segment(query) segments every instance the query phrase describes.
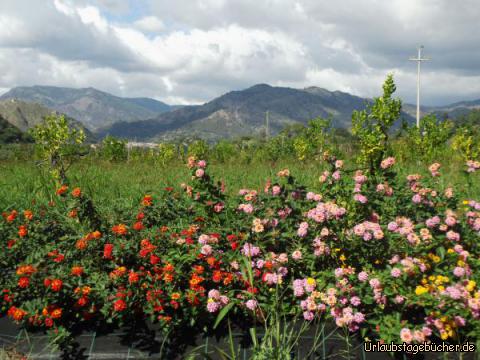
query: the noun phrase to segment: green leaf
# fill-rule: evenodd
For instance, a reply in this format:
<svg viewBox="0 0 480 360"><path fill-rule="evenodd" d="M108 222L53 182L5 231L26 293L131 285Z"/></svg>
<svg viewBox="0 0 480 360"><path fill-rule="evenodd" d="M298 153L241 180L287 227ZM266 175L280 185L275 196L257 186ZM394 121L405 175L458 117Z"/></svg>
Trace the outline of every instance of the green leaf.
<svg viewBox="0 0 480 360"><path fill-rule="evenodd" d="M228 304L223 308L221 310L218 315L213 327L215 330L219 324L227 314L230 310L235 304L234 302L231 302Z"/></svg>

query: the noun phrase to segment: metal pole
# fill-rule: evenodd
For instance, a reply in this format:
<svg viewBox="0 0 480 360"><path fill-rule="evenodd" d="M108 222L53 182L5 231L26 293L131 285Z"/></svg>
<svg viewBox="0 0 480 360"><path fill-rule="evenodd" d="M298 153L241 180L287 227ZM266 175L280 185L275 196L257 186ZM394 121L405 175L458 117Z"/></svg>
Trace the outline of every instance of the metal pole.
<svg viewBox="0 0 480 360"><path fill-rule="evenodd" d="M420 126L420 74L421 60L417 61L417 100L416 119L416 123L418 129ZM418 59L421 59L421 51L422 47L418 47Z"/></svg>
<svg viewBox="0 0 480 360"><path fill-rule="evenodd" d="M420 127L420 78L421 62L429 60L429 58L422 58L422 49L425 47L422 45L418 47L418 51L417 58L410 58L409 60L418 62L417 63L417 92L416 123L417 127Z"/></svg>
<svg viewBox="0 0 480 360"><path fill-rule="evenodd" d="M268 141L269 135L269 112L267 109L266 114L266 138Z"/></svg>

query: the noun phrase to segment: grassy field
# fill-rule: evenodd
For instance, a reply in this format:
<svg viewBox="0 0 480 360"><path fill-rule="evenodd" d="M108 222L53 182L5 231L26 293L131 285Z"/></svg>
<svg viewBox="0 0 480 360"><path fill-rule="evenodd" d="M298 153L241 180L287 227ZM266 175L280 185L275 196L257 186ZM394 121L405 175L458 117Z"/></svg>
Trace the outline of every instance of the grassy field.
<svg viewBox="0 0 480 360"><path fill-rule="evenodd" d="M115 208L127 209L137 205L143 194L157 192L168 186L176 187L188 180L188 168L178 159L165 167L150 160L137 159L118 163L92 159L83 159L72 166L68 173L72 186L78 186L91 196L101 211L111 211ZM235 193L241 188L262 189L267 179L274 177L279 170L289 168L293 175L310 190L315 191L319 186L318 178L324 169L324 162L313 160L303 162L292 159L285 159L274 163L257 161L250 164L232 161L225 163L211 162L210 170L215 179L225 181L227 193ZM48 178L33 161L25 160L21 161L8 161L0 162L0 206L2 210L13 208L27 208L33 199L49 199L52 193ZM480 199L480 182L476 173L466 177L465 168L461 161L447 157L438 161L442 164L440 181L453 186L459 191L462 198ZM403 176L412 173L428 174L428 164L411 161L404 161L400 159L396 168ZM355 162L346 159L347 169L356 167Z"/></svg>

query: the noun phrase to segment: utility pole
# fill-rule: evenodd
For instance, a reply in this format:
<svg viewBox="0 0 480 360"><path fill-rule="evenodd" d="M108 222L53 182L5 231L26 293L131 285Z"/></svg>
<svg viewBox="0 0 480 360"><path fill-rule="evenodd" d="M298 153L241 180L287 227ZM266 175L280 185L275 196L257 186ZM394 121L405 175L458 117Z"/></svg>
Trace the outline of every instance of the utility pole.
<svg viewBox="0 0 480 360"><path fill-rule="evenodd" d="M269 136L269 112L267 109L266 114L266 140L268 140Z"/></svg>
<svg viewBox="0 0 480 360"><path fill-rule="evenodd" d="M420 76L421 62L431 60L428 58L422 58L422 51L424 47L425 46L421 45L417 48L418 52L417 58L411 57L413 58L409 58L410 61L416 61L417 63L417 102L416 115L416 119L417 129L420 125Z"/></svg>

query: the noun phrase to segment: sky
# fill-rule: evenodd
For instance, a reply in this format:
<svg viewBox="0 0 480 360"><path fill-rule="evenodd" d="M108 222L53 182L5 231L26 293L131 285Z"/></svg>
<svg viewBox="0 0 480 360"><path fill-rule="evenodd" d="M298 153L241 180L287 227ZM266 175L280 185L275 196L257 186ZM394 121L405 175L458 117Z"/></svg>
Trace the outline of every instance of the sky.
<svg viewBox="0 0 480 360"><path fill-rule="evenodd" d="M424 44L424 54L432 59L422 64L422 105L439 105L480 98L480 0L336 0L33 0L0 0L0 94L16 86L47 85L71 87L93 87L119 96L150 97L172 104L196 104L205 102L232 90L241 90L259 83L298 88L314 86L347 92L364 97L380 96L382 82L388 73L393 73L397 86L397 95L406 102L416 103L416 63L407 59L416 55L417 45Z"/></svg>

